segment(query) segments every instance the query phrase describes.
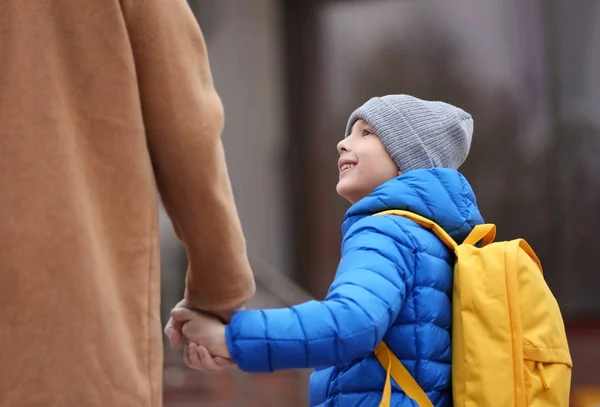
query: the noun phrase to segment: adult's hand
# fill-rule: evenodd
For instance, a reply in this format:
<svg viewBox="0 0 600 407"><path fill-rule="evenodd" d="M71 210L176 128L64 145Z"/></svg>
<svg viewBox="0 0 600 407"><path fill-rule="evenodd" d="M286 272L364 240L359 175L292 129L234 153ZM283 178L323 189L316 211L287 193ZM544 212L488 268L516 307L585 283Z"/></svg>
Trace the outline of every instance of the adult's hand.
<svg viewBox="0 0 600 407"><path fill-rule="evenodd" d="M172 349L179 349L183 344L183 336L182 332L183 326L187 321L183 320L176 320L171 316L168 321L165 327L164 332L169 339ZM176 304L173 309L183 308L192 310L196 310L191 304L188 300L184 299Z"/></svg>

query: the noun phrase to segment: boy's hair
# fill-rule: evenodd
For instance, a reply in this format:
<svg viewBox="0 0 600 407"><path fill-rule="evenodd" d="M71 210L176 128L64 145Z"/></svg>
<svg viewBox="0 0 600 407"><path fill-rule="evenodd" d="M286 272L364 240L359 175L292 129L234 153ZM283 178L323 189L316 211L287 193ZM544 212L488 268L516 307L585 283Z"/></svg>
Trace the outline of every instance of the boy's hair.
<svg viewBox="0 0 600 407"><path fill-rule="evenodd" d="M414 169L421 169L438 167L445 168L458 169L464 162L470 149L473 130L473 121L471 115L459 108L443 102L422 100L408 95L389 95L372 98L352 113L347 124L345 136L348 137L355 122L360 119L365 120L376 132L382 143L401 171L405 172Z"/></svg>

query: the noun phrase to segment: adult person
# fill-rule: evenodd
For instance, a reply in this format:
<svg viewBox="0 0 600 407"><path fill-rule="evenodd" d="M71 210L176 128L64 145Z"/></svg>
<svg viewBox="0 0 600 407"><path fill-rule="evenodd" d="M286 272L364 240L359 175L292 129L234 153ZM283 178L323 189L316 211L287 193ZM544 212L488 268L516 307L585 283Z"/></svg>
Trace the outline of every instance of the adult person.
<svg viewBox="0 0 600 407"><path fill-rule="evenodd" d="M0 0L0 245L0 319L4 326L0 333L0 406L18 407L154 407L162 405L162 336L159 313L159 274L157 218L159 192L179 237L186 245L189 258L186 299L179 305L211 313L224 318L254 294L255 286L227 171L221 138L224 111L213 85L204 38L185 0Z"/></svg>

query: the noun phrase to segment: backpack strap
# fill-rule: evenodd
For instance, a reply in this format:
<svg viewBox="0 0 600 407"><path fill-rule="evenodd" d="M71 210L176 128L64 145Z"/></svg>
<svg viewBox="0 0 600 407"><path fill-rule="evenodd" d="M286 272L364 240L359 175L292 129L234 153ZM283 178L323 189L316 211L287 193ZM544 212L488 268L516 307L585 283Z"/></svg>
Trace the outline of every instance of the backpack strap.
<svg viewBox="0 0 600 407"><path fill-rule="evenodd" d="M409 219L423 227L431 231L449 248L454 251L455 251L458 245L443 228L431 220L411 212L402 210L385 210L387 211L380 212L374 215L395 215L404 217Z"/></svg>
<svg viewBox="0 0 600 407"><path fill-rule="evenodd" d="M390 376L394 379L408 397L415 401L421 407L434 407L427 395L400 361L391 351L385 343L381 341L374 352L381 364L387 372L382 399L379 407L390 407L391 399L391 385Z"/></svg>
<svg viewBox="0 0 600 407"><path fill-rule="evenodd" d="M481 247L486 246L494 241L496 234L496 226L492 224L480 224L475 226L471 232L464 241L463 244L466 244L475 246L478 242L482 241Z"/></svg>
<svg viewBox="0 0 600 407"><path fill-rule="evenodd" d="M375 214L378 215L395 215L404 217L431 231L448 247L454 251L457 249L458 245L446 231L440 226L431 220L411 212L402 210L388 210ZM482 246L486 246L494 241L496 234L496 226L492 224L482 224L480 225L476 225L463 243L464 244L474 245L481 241L482 241Z"/></svg>

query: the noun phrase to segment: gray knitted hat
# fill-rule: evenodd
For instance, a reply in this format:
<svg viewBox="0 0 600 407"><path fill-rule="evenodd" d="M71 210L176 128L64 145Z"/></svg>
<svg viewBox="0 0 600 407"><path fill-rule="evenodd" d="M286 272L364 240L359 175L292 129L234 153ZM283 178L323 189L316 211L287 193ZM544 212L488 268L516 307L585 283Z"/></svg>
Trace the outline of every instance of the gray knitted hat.
<svg viewBox="0 0 600 407"><path fill-rule="evenodd" d="M348 137L355 122L360 119L365 120L372 127L379 137L382 143L401 171L405 172L414 169L423 169L436 167L458 169L464 162L470 149L473 130L473 121L470 115L459 108L443 102L422 100L408 95L389 95L381 97L375 97L369 100L351 114L347 126L345 136Z"/></svg>

